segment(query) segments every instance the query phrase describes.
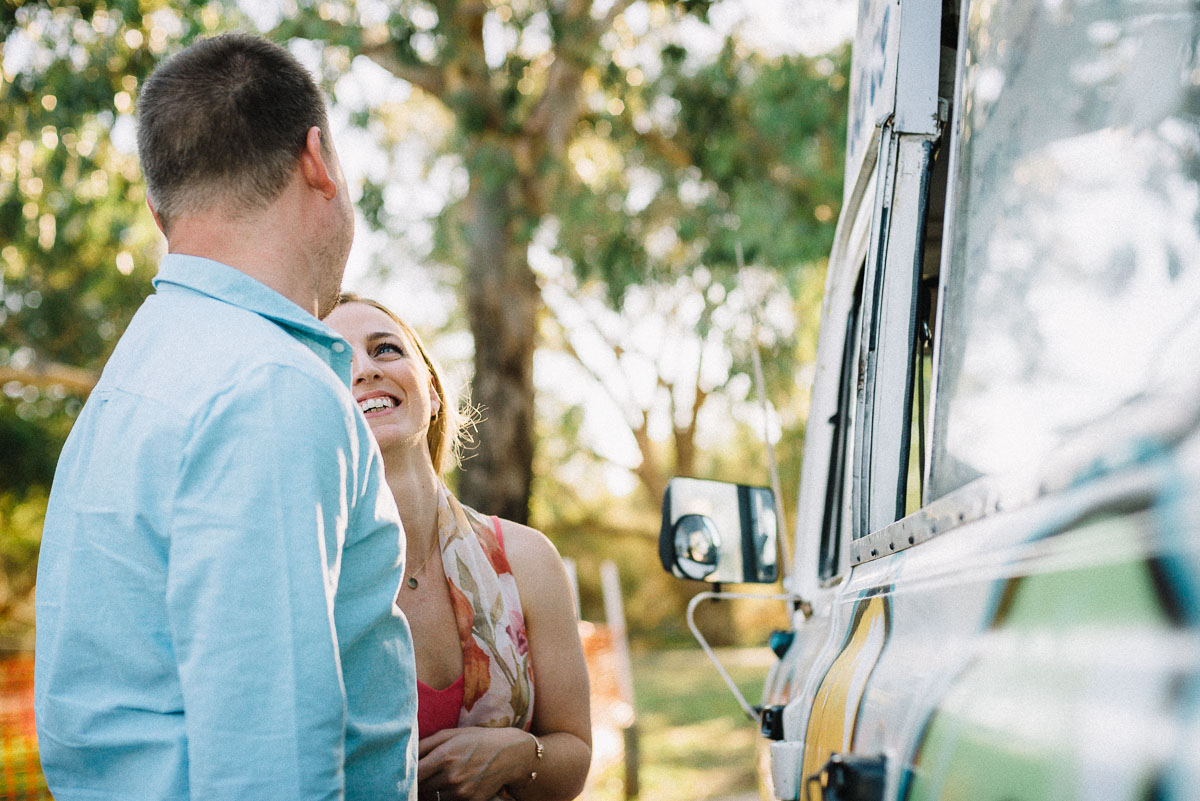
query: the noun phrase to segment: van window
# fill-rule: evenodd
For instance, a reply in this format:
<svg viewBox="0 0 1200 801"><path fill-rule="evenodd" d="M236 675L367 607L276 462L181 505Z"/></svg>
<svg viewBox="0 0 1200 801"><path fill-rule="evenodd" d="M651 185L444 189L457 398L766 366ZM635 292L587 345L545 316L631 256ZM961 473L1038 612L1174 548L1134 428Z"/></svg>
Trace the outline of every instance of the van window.
<svg viewBox="0 0 1200 801"><path fill-rule="evenodd" d="M914 333L914 354L909 446L905 501L905 515L910 515L922 507L928 435L929 402L932 384L932 345L936 322L936 286L937 277L936 272L932 275L924 275L917 287L916 314L916 329Z"/></svg>
<svg viewBox="0 0 1200 801"><path fill-rule="evenodd" d="M1200 75L1198 15L1193 3L1078 3L1067 12L1038 0L970 3L957 118L955 169L947 244L940 278L944 307L939 324L929 500L940 497L978 476L1038 463L1082 427L1194 369L1200 285Z"/></svg>
<svg viewBox="0 0 1200 801"><path fill-rule="evenodd" d="M929 447L930 400L932 396L933 344L937 326L937 295L948 169L949 157L940 146L934 155L922 247L921 273L916 287L911 387L909 445L904 515L912 514L923 506L927 456Z"/></svg>
<svg viewBox="0 0 1200 801"><path fill-rule="evenodd" d="M939 273L942 257L942 244L947 199L950 152L948 133L937 141L933 154L923 234L919 277L916 288L913 340L913 363L911 367L909 440L904 515L911 515L926 503L925 489L930 441L929 421L932 415L934 343L937 329ZM959 27L958 0L944 0L942 22L938 96L950 109L953 101Z"/></svg>
<svg viewBox="0 0 1200 801"><path fill-rule="evenodd" d="M854 303L846 327L839 380L837 413L832 421L834 427L823 518L819 565L819 576L822 581L829 580L838 574L840 566L841 532L847 517L845 513L852 473L847 468L857 405L859 365L859 344L861 337L861 308L862 280L860 267L860 277L854 292Z"/></svg>

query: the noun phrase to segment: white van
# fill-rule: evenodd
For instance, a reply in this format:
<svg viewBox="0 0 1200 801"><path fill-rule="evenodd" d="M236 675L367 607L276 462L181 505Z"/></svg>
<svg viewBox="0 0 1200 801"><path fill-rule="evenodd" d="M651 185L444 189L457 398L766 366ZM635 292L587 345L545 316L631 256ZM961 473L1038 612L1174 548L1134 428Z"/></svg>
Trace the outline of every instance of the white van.
<svg viewBox="0 0 1200 801"><path fill-rule="evenodd" d="M794 539L782 593L794 611L759 709L769 754L769 792L778 799L962 799L969 801L1200 799L1200 3L1195 0L861 0L853 68L844 202L830 259ZM718 582L772 582L778 574L769 491L677 479L664 501L663 563L679 576Z"/></svg>

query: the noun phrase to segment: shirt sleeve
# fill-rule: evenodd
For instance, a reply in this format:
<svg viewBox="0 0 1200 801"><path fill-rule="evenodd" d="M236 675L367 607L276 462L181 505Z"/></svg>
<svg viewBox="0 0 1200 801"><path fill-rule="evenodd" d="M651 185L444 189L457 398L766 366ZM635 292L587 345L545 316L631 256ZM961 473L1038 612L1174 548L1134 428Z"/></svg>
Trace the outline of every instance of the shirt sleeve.
<svg viewBox="0 0 1200 801"><path fill-rule="evenodd" d="M364 419L352 408L348 420L358 431L357 441L364 444L359 454L358 494L342 556L341 579L335 603L335 618L341 651L348 710L345 771L347 801L375 801L379 799L416 799L417 754L416 717L417 702L415 666L410 629L395 601L403 575L403 548L395 501L384 480L382 459Z"/></svg>
<svg viewBox="0 0 1200 801"><path fill-rule="evenodd" d="M168 617L183 695L191 796L216 801L291 798L319 801L345 798L346 700L334 616L342 550L350 513L355 447L345 409L330 386L292 367L266 366L254 372L218 398L194 428L184 452L170 532L167 589Z"/></svg>

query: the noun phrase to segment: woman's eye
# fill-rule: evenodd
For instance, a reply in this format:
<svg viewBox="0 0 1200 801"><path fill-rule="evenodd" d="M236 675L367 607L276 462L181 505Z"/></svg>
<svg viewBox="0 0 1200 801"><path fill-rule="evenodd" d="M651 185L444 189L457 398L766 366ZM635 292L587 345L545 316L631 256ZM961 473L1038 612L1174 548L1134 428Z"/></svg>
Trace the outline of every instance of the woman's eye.
<svg viewBox="0 0 1200 801"><path fill-rule="evenodd" d="M378 345L375 351L375 355L378 355L386 353L391 353L397 355L403 355L403 351L399 345L388 343L383 343Z"/></svg>

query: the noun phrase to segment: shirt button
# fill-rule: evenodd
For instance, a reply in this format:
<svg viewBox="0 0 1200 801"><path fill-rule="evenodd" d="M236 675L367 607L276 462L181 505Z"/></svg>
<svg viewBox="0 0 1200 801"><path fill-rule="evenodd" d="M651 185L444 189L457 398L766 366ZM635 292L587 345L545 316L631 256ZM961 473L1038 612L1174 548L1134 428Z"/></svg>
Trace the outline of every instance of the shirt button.
<svg viewBox="0 0 1200 801"><path fill-rule="evenodd" d="M340 341L332 343L331 348L335 353L340 353L344 352L346 348L345 344Z"/></svg>

